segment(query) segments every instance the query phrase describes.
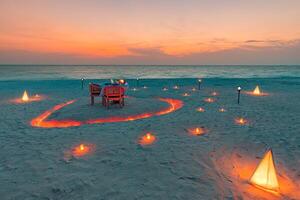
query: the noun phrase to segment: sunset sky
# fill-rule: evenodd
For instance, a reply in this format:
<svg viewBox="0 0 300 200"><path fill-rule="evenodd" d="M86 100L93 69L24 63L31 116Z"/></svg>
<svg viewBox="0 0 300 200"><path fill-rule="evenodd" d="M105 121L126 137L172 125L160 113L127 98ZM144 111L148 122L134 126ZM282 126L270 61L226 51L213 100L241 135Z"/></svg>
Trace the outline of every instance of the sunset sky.
<svg viewBox="0 0 300 200"><path fill-rule="evenodd" d="M0 0L0 64L300 64L300 0L184 0L110 0L104 1L96 0Z"/></svg>

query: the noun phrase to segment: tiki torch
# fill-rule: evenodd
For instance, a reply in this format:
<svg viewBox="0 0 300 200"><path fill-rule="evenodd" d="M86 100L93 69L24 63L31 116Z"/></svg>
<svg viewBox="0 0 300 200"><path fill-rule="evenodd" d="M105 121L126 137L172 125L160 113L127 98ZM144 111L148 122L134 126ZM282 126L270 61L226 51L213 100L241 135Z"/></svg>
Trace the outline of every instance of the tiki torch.
<svg viewBox="0 0 300 200"><path fill-rule="evenodd" d="M84 78L81 78L81 87L83 90L84 82Z"/></svg>
<svg viewBox="0 0 300 200"><path fill-rule="evenodd" d="M200 79L198 79L198 90L200 90L202 80Z"/></svg>
<svg viewBox="0 0 300 200"><path fill-rule="evenodd" d="M239 87L237 88L238 94L238 103L239 105L240 99L241 87Z"/></svg>

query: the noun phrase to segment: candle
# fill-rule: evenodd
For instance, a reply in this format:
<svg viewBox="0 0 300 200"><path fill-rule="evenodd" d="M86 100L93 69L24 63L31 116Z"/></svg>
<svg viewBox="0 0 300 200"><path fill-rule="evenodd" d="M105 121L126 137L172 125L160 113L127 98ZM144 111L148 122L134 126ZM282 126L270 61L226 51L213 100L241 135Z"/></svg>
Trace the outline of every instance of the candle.
<svg viewBox="0 0 300 200"><path fill-rule="evenodd" d="M139 141L139 144L144 145L142 146L149 145L155 142L156 138L153 134L149 133L147 133L141 137Z"/></svg>

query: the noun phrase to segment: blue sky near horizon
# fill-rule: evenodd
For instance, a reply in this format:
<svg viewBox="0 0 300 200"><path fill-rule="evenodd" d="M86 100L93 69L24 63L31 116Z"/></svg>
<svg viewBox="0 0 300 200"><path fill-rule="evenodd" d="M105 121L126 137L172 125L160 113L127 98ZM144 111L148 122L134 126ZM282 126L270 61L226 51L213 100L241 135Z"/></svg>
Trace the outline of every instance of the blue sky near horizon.
<svg viewBox="0 0 300 200"><path fill-rule="evenodd" d="M86 1L76 0L13 0L0 0L0 64L142 64L182 65L197 64L300 64L300 1L292 0L251 0L229 0L225 1L211 0L189 0L185 1L175 0L157 1L135 0L113 0L109 1L95 0Z"/></svg>

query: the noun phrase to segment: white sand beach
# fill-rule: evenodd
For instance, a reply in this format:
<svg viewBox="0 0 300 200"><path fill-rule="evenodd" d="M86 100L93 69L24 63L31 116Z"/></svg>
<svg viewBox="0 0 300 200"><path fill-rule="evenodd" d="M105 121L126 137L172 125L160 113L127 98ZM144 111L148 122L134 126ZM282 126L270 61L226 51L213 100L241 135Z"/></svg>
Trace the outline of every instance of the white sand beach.
<svg viewBox="0 0 300 200"><path fill-rule="evenodd" d="M136 92L131 89L136 86L135 80L129 80L130 86L124 108L120 109L117 105L107 109L102 106L98 97L95 105L91 107L88 90L88 82L104 82L99 80L86 80L82 90L80 80L68 80L0 81L0 114L0 193L1 199L14 199L18 200L33 199L96 199L154 199L248 199L300 199L300 114L300 78L257 78L231 79L211 78L203 79L200 90L192 91L193 86L197 89L197 79L141 79ZM31 127L30 121L52 107L73 99L77 101L53 113L48 120L69 120L86 121L90 119L109 117L121 117L143 113L156 112L169 106L166 102L162 102L157 98L170 98L182 101L184 105L176 111L165 114L137 120L111 123L83 124L79 126L63 128L53 128ZM272 148L280 186L280 195L275 195L261 190L249 184L248 179L268 148ZM19 104L13 103L9 100L21 97L25 89L31 95L45 95L45 100ZM77 157L72 155L72 148L83 143L92 146L94 150L83 156ZM152 144L145 146L139 144L139 138L150 131L157 139ZM247 95L242 91L252 91L257 84L268 96L255 96ZM208 131L204 135L192 136L186 129L200 127ZM236 117L243 117L249 122L245 125L239 125L234 122ZM237 104L237 86L242 86L241 103ZM216 102L208 103L203 100L209 97L214 98ZM196 112L198 107L204 108L206 112ZM179 85L178 91L171 88L175 85ZM219 108L224 108L226 112L219 112ZM162 87L167 87L168 91L163 91ZM190 96L182 96L186 92ZM215 97L212 92L218 92Z"/></svg>

